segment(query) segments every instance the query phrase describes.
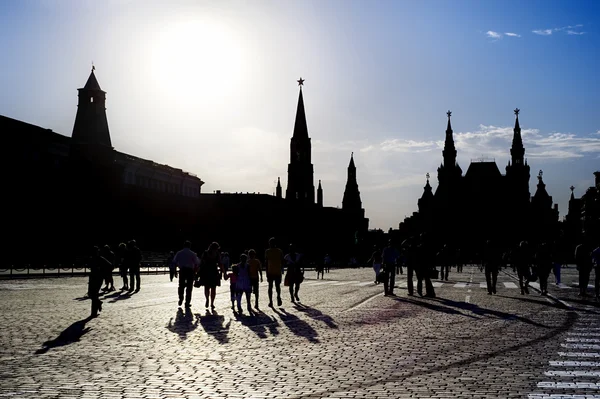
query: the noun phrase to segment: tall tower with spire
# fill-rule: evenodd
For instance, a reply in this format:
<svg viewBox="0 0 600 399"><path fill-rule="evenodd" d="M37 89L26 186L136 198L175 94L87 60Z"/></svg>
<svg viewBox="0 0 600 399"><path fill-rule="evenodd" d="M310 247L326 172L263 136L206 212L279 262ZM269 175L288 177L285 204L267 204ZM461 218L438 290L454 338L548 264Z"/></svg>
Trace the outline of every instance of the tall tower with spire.
<svg viewBox="0 0 600 399"><path fill-rule="evenodd" d="M78 144L92 145L112 148L106 113L106 93L100 87L94 73L95 67L94 66L84 87L78 89L78 108L72 134L72 140Z"/></svg>
<svg viewBox="0 0 600 399"><path fill-rule="evenodd" d="M304 106L302 88L305 79L300 78L297 82L300 88L295 122L293 134L290 145L290 162L288 166L288 178L286 194L286 200L295 201L302 204L315 204L314 171L313 165L311 162L311 139L309 138Z"/></svg>
<svg viewBox="0 0 600 399"><path fill-rule="evenodd" d="M515 125L513 131L513 136L512 145L510 150L511 158L506 168L506 174L508 186L511 193L514 193L515 197L514 200L521 204L529 202L530 196L529 188L530 172L530 168L524 156L525 154L525 150L522 139L519 118L520 109L516 108L514 111L515 117Z"/></svg>
<svg viewBox="0 0 600 399"><path fill-rule="evenodd" d="M276 193L276 197L278 198L282 198L282 187L280 182L280 178L279 176L277 180Z"/></svg>
<svg viewBox="0 0 600 399"><path fill-rule="evenodd" d="M317 206L321 208L323 207L323 191L321 183L321 180L319 180L319 184L317 190Z"/></svg>
<svg viewBox="0 0 600 399"><path fill-rule="evenodd" d="M457 150L456 150L453 138L453 131L451 125L451 118L452 112L447 110L447 128L445 134L445 141L444 148L442 152L443 156L443 164L438 169L438 179L441 187L445 186L446 184L454 182L462 176L462 170L456 161L457 155Z"/></svg>
<svg viewBox="0 0 600 399"><path fill-rule="evenodd" d="M342 209L352 211L358 211L362 209L362 204L358 187L356 173L356 168L353 157L353 153L352 152L348 168L347 177L347 181L343 197L342 204Z"/></svg>

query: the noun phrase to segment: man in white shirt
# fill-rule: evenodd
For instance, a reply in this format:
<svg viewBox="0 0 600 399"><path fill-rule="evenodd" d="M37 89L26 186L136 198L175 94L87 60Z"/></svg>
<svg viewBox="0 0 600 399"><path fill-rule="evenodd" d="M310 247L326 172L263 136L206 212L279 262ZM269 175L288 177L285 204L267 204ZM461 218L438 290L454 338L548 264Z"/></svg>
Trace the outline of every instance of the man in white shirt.
<svg viewBox="0 0 600 399"><path fill-rule="evenodd" d="M191 250L191 241L185 241L184 248L177 253L172 261L179 267L179 281L178 290L179 300L178 305L181 306L183 302L183 297L184 291L186 291L185 300L185 307L187 308L191 307L191 301L193 286L195 278L195 275L199 267L200 261L196 253Z"/></svg>

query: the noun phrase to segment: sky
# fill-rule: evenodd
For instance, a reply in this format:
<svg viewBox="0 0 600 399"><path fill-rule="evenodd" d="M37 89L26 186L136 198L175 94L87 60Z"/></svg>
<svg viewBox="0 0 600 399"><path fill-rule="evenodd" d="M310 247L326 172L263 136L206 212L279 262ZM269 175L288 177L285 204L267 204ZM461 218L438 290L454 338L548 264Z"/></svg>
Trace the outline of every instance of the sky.
<svg viewBox="0 0 600 399"><path fill-rule="evenodd" d="M298 1L133 1L8 0L0 2L0 114L71 136L77 107L77 89L84 86L94 62L96 78L107 95L106 105L112 143L117 150L176 167L198 175L204 182L203 191L274 193L277 176L286 190L290 143L298 97L298 78L305 78L303 90L315 175L315 187L322 180L325 206L341 207L350 155L354 151L359 189L371 228L394 228L415 211L429 172L435 191L445 135L447 110L451 110L459 164L465 173L472 159L494 159L503 173L509 159L515 108L519 108L524 145L531 170L530 191L533 196L539 169L562 218L566 215L571 184L579 197L593 182L593 172L600 169L600 2L596 1Z"/></svg>

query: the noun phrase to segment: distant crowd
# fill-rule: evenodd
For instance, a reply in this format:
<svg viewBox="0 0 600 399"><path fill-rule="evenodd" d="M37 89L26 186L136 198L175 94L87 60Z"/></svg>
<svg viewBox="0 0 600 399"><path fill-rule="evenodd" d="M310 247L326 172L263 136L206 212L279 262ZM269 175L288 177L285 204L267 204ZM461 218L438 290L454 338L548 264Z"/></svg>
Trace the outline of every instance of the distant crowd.
<svg viewBox="0 0 600 399"><path fill-rule="evenodd" d="M462 273L464 263L480 265L480 270L485 272L488 294L496 294L497 275L502 267L511 267L518 277L521 294L529 294L529 283L539 280L541 295L548 295L548 277L554 272L556 284L560 284L560 273L563 261L562 256L551 243L542 242L534 249L525 240L512 250L504 248L495 241L488 240L480 253L480 259L466 261L462 258L460 248L452 248L447 244L437 248L427 234L423 233L419 236L404 240L399 246L391 239L383 249L375 247L367 264L373 268L375 275L375 284L383 284L385 296L394 296L396 275L406 272L408 295L415 295L413 276L417 279L416 293L421 296L436 297L431 279L448 280L450 270L454 267L457 273ZM243 313L242 299L245 299L246 309L251 316L259 309L259 283L263 281L263 271L268 283L268 307L274 307L274 292L277 306L282 306L281 283L288 288L291 303L300 303L299 291L304 278L305 268L304 257L291 243L285 252L278 247L275 238L271 238L264 253L264 266L254 249L245 250L233 265L228 252L222 252L218 243L214 242L199 255L191 249L191 241L185 241L182 249L176 253L171 251L167 261L171 281L178 277L178 288L179 306L191 307L193 288L204 287L205 307L214 309L216 291L222 280L229 281L232 310ZM90 271L87 297L92 301L91 317L96 317L102 309L101 291L107 292L116 291L113 275L116 268L123 282L122 294L131 295L141 290L140 265L143 258L135 240L126 243L120 243L114 253L109 246L94 247L88 263ZM579 296L589 298L588 289L591 273L595 269L595 299L600 301L600 245L589 240L576 247L574 256L579 276ZM328 273L333 262L328 254L315 267L317 279ZM351 258L350 266L357 266L356 258ZM254 294L254 309L250 300Z"/></svg>

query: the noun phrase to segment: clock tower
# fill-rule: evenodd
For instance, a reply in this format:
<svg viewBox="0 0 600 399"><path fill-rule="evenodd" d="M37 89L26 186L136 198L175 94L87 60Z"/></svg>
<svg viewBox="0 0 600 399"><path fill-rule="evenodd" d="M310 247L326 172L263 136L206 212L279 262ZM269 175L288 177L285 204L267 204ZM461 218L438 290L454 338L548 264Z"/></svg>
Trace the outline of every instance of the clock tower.
<svg viewBox="0 0 600 399"><path fill-rule="evenodd" d="M286 199L298 202L304 204L315 204L314 169L311 160L311 140L308 135L302 89L304 79L301 78L297 81L300 88L295 122L293 134L290 145L290 162L288 166L288 177L286 195Z"/></svg>

